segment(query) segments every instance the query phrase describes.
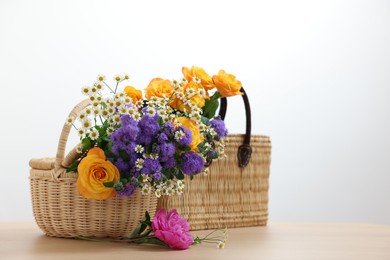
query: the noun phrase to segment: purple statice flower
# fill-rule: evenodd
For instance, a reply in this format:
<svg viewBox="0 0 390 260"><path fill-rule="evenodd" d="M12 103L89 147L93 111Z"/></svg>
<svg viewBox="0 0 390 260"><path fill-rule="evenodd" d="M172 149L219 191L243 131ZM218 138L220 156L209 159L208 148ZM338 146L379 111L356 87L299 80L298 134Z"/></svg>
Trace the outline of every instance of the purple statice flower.
<svg viewBox="0 0 390 260"><path fill-rule="evenodd" d="M201 172L204 165L204 160L198 153L192 152L186 152L181 155L182 163L182 172L186 174L192 176Z"/></svg>
<svg viewBox="0 0 390 260"><path fill-rule="evenodd" d="M164 169L168 169L172 168L176 166L176 161L174 157L169 157L167 161L163 162L163 167Z"/></svg>
<svg viewBox="0 0 390 260"><path fill-rule="evenodd" d="M218 135L217 140L226 136L228 132L225 126L225 124L223 120L219 119L214 119L210 121L211 126L214 128Z"/></svg>
<svg viewBox="0 0 390 260"><path fill-rule="evenodd" d="M176 148L174 144L172 143L161 143L156 147L156 151L159 155L159 160L162 162L166 162L171 157L175 154Z"/></svg>
<svg viewBox="0 0 390 260"><path fill-rule="evenodd" d="M161 171L162 167L159 161L154 159L146 158L143 163L143 166L141 171L143 174L150 175Z"/></svg>
<svg viewBox="0 0 390 260"><path fill-rule="evenodd" d="M119 197L130 196L133 194L136 188L137 187L129 183L127 183L122 187L124 188L120 191L116 191L116 192Z"/></svg>
<svg viewBox="0 0 390 260"><path fill-rule="evenodd" d="M139 134L137 138L137 143L140 144L145 145L149 145L153 140L155 136L160 129L160 124L159 126L158 120L159 116L157 115L153 116L153 117L146 115L144 115L141 119L138 124L139 130Z"/></svg>

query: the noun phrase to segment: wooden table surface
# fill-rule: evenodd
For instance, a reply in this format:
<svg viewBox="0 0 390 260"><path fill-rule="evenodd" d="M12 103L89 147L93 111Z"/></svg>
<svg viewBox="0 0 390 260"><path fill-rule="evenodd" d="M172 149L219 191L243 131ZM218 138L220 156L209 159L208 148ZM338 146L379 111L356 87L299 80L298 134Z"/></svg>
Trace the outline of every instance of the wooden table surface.
<svg viewBox="0 0 390 260"><path fill-rule="evenodd" d="M175 251L152 245L140 245L120 243L81 241L79 240L46 237L33 222L0 222L0 260L17 259L51 259L59 260L64 259L71 260L92 259L96 260L103 259L115 260L124 259L152 259L165 260L178 259L182 260L193 259L211 260L225 259L261 259L270 260L277 259L302 260L333 259L374 260L379 259L390 260L390 226L386 225L358 224L329 224L307 223L270 223L265 227L237 228L228 230L229 241L224 249L217 249L215 245L207 244L196 245L187 250L181 251ZM193 231L192 234L206 234L208 231Z"/></svg>

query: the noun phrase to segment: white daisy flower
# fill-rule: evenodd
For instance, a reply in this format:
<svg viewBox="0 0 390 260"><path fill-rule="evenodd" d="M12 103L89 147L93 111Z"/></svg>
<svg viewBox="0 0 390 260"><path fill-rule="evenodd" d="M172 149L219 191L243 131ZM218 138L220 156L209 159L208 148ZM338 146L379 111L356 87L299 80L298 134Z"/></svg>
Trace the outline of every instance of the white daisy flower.
<svg viewBox="0 0 390 260"><path fill-rule="evenodd" d="M203 174L203 176L208 176L210 171L208 166L207 168L206 166L206 168L204 168L202 172Z"/></svg>
<svg viewBox="0 0 390 260"><path fill-rule="evenodd" d="M107 109L101 109L100 111L100 115L104 117L108 117L110 113L109 112Z"/></svg>
<svg viewBox="0 0 390 260"><path fill-rule="evenodd" d="M98 90L94 85L92 88L91 86L90 92L92 95L95 94L97 94Z"/></svg>
<svg viewBox="0 0 390 260"><path fill-rule="evenodd" d="M123 80L123 79L120 75L116 75L115 77L114 75L114 80L117 82L119 82Z"/></svg>
<svg viewBox="0 0 390 260"><path fill-rule="evenodd" d="M158 159L158 154L156 153L151 153L149 157L152 159Z"/></svg>
<svg viewBox="0 0 390 260"><path fill-rule="evenodd" d="M194 82L198 84L202 83L201 82L201 80L197 77L195 76L192 78L193 82Z"/></svg>
<svg viewBox="0 0 390 260"><path fill-rule="evenodd" d="M100 115L101 111L99 107L95 107L92 111L95 116L96 116Z"/></svg>
<svg viewBox="0 0 390 260"><path fill-rule="evenodd" d="M139 100L136 102L136 106L139 108L143 106L143 100Z"/></svg>
<svg viewBox="0 0 390 260"><path fill-rule="evenodd" d="M180 187L179 186L176 190L177 195L182 195L184 191L184 189Z"/></svg>
<svg viewBox="0 0 390 260"><path fill-rule="evenodd" d="M83 87L81 90L82 94L86 95L90 95L91 91L90 93L90 88L87 86Z"/></svg>
<svg viewBox="0 0 390 260"><path fill-rule="evenodd" d="M93 140L97 140L97 139L99 136L99 132L95 129L94 129L89 133L89 137Z"/></svg>
<svg viewBox="0 0 390 260"><path fill-rule="evenodd" d="M128 110L128 114L132 116L136 113L136 110L132 107L131 106Z"/></svg>
<svg viewBox="0 0 390 260"><path fill-rule="evenodd" d="M141 158L140 158L136 160L135 165L137 171L140 171L143 167L144 160Z"/></svg>
<svg viewBox="0 0 390 260"><path fill-rule="evenodd" d="M107 78L105 76L100 74L100 75L97 76L97 80L100 82L105 80Z"/></svg>
<svg viewBox="0 0 390 260"><path fill-rule="evenodd" d="M155 195L158 199L159 198L162 196L162 190L160 189L156 189L155 191Z"/></svg>
<svg viewBox="0 0 390 260"><path fill-rule="evenodd" d="M69 125L73 124L74 122L74 118L72 117L68 117L66 120L66 124Z"/></svg>
<svg viewBox="0 0 390 260"><path fill-rule="evenodd" d="M88 115L92 114L92 109L88 107L86 108L85 108L84 112L87 116Z"/></svg>
<svg viewBox="0 0 390 260"><path fill-rule="evenodd" d="M205 89L201 88L199 88L197 92L197 94L201 97L205 97L206 96L206 92Z"/></svg>
<svg viewBox="0 0 390 260"><path fill-rule="evenodd" d="M125 80L129 80L130 78L131 77L127 74L124 74L123 79Z"/></svg>
<svg viewBox="0 0 390 260"><path fill-rule="evenodd" d="M117 115L117 114L113 116L113 122L117 124L120 124L120 115Z"/></svg>
<svg viewBox="0 0 390 260"><path fill-rule="evenodd" d="M176 141L180 141L185 135L185 133L181 130L177 131L175 133L175 139Z"/></svg>
<svg viewBox="0 0 390 260"><path fill-rule="evenodd" d="M225 247L225 243L223 241L219 241L217 245L217 248L222 249Z"/></svg>
<svg viewBox="0 0 390 260"><path fill-rule="evenodd" d="M115 130L113 127L108 127L106 131L106 132L109 136L113 134Z"/></svg>
<svg viewBox="0 0 390 260"><path fill-rule="evenodd" d="M142 182L148 182L149 181L149 177L145 174L141 174L142 180Z"/></svg>
<svg viewBox="0 0 390 260"><path fill-rule="evenodd" d="M151 186L147 184L146 184L142 186L141 190L141 194L143 195L147 195L151 193Z"/></svg>
<svg viewBox="0 0 390 260"><path fill-rule="evenodd" d="M78 131L78 133L79 137L83 138L84 137L86 132L85 131L83 128L79 128Z"/></svg>
<svg viewBox="0 0 390 260"><path fill-rule="evenodd" d="M99 93L104 87L104 86L102 82L97 82L96 81L95 86Z"/></svg>
<svg viewBox="0 0 390 260"><path fill-rule="evenodd" d="M137 153L141 153L139 154L143 153L144 149L145 148L141 145L137 145L135 148L135 152Z"/></svg>
<svg viewBox="0 0 390 260"><path fill-rule="evenodd" d="M134 114L133 117L134 120L138 121L142 118L140 112L139 114L138 112Z"/></svg>
<svg viewBox="0 0 390 260"><path fill-rule="evenodd" d="M86 119L81 122L82 123L82 127L86 130L90 128L91 126L92 128L92 124L90 120L88 119Z"/></svg>
<svg viewBox="0 0 390 260"><path fill-rule="evenodd" d="M156 114L156 110L152 107L150 107L146 110L148 111L146 112L148 116L152 117Z"/></svg>
<svg viewBox="0 0 390 260"><path fill-rule="evenodd" d="M132 102L132 98L128 96L127 96L123 98L124 103L127 104L131 104Z"/></svg>
<svg viewBox="0 0 390 260"><path fill-rule="evenodd" d="M82 121L83 120L87 117L85 113L81 113L80 115L79 113L78 119Z"/></svg>
<svg viewBox="0 0 390 260"><path fill-rule="evenodd" d="M165 191L166 193L166 195L171 196L173 195L175 191L174 191L172 187L167 187Z"/></svg>
<svg viewBox="0 0 390 260"><path fill-rule="evenodd" d="M81 144L77 145L76 150L76 151L79 155L80 154L84 151L81 150L83 150L83 146L84 145Z"/></svg>
<svg viewBox="0 0 390 260"><path fill-rule="evenodd" d="M128 108L124 105L120 105L122 106L118 107L118 112L122 114L128 114Z"/></svg>

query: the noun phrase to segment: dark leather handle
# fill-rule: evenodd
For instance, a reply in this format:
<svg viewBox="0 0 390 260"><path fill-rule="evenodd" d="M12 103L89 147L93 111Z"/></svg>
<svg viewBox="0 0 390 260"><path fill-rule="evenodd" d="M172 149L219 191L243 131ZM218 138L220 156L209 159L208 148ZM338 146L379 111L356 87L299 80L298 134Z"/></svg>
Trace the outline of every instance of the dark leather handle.
<svg viewBox="0 0 390 260"><path fill-rule="evenodd" d="M246 167L250 160L252 152L252 149L250 145L251 129L251 111L248 97L244 89L242 87L240 91L244 93L244 95L242 95L245 107L246 115L246 131L243 144L238 148L238 152L237 156L238 156L239 165L241 168ZM228 98L224 97L220 99L220 106L219 115L222 120L224 120L226 115L227 105L227 99Z"/></svg>

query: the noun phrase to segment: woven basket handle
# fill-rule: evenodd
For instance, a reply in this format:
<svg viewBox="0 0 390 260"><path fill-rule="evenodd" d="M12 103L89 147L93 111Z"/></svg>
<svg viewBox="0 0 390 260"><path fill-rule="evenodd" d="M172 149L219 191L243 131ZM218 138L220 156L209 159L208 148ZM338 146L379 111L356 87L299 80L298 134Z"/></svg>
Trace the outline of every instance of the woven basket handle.
<svg viewBox="0 0 390 260"><path fill-rule="evenodd" d="M251 131L251 111L248 97L243 87L242 87L240 91L244 93L244 95L242 95L245 106L246 116L246 131L243 144L238 148L238 153L237 153L239 165L239 167L243 168L246 167L250 160L252 152L252 149L250 145ZM227 101L226 97L222 97L221 100L219 115L220 116L223 121L225 118L227 107Z"/></svg>
<svg viewBox="0 0 390 260"><path fill-rule="evenodd" d="M77 154L75 148L71 150L67 156L65 158L65 151L68 138L72 126L71 124L67 124L65 123L62 130L58 144L56 158L54 166L54 172L55 172L53 177L57 179L61 173L60 169L69 166L69 162L73 162L76 157L77 159ZM69 117L73 118L77 118L77 117L81 111L89 105L90 105L90 101L91 100L87 99L82 101L73 108L69 115Z"/></svg>

